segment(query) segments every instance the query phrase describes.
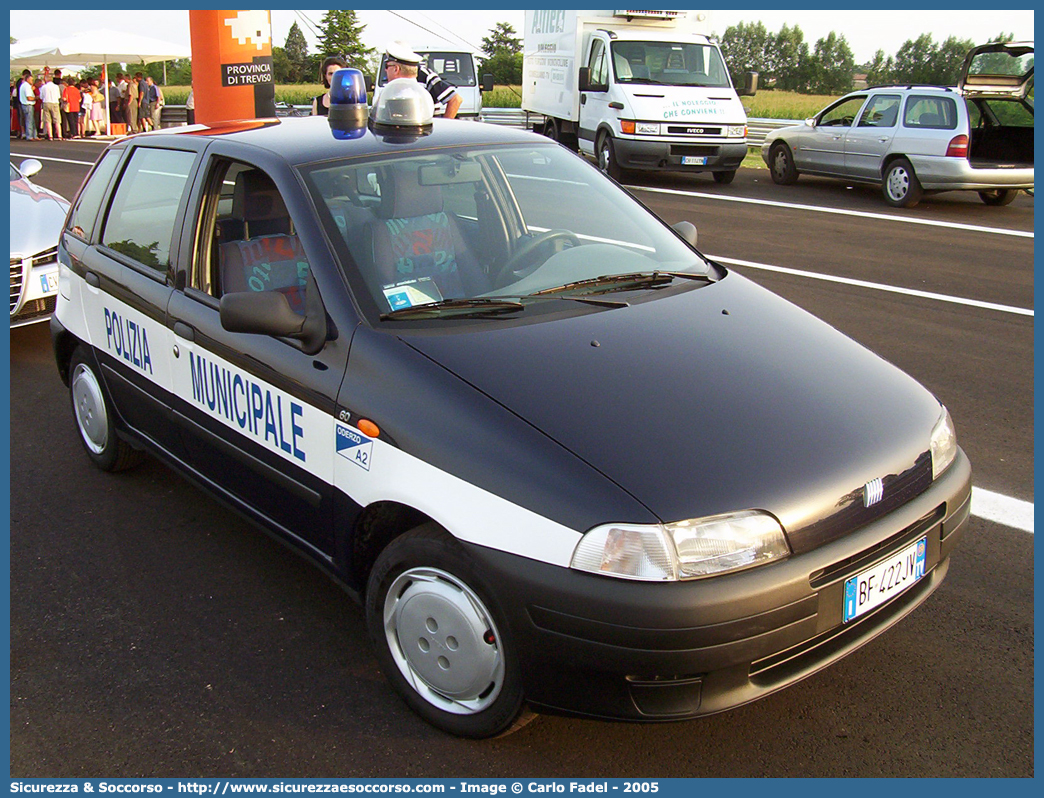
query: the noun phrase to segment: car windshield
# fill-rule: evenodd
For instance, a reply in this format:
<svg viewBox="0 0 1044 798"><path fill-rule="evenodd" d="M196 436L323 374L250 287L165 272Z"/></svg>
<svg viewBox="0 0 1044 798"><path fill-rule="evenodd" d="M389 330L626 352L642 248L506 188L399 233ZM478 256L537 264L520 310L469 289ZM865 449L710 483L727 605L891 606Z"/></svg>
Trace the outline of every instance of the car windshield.
<svg viewBox="0 0 1044 798"><path fill-rule="evenodd" d="M446 316L475 315L563 299L619 304L623 292L655 288L672 282L671 272L714 280L720 273L671 230L587 162L556 144L462 147L361 162L357 159L316 164L302 170L350 283L369 308L381 316L422 305L444 304ZM464 302L459 300L518 299L522 302ZM697 285L701 280L678 280Z"/></svg>
<svg viewBox="0 0 1044 798"><path fill-rule="evenodd" d="M616 41L611 44L612 59L617 81L623 83L654 84L730 88L729 76L717 47L709 44L651 41Z"/></svg>
<svg viewBox="0 0 1044 798"><path fill-rule="evenodd" d="M461 52L419 51L425 58L428 69L437 73L445 80L457 87L476 86L476 78L473 66L473 59L470 54Z"/></svg>

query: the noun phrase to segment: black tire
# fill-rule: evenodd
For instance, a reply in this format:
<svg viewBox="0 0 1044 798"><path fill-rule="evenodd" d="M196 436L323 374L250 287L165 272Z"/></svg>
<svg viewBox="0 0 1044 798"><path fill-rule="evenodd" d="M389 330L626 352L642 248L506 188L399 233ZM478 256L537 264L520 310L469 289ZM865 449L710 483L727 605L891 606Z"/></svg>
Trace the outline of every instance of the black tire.
<svg viewBox="0 0 1044 798"><path fill-rule="evenodd" d="M712 173L716 183L728 185L732 183L738 170L732 170L730 171L716 171Z"/></svg>
<svg viewBox="0 0 1044 798"><path fill-rule="evenodd" d="M904 158L899 158L889 164L884 172L882 186L882 194L886 202L894 207L914 207L921 199L923 195L923 190L910 162Z"/></svg>
<svg viewBox="0 0 1044 798"><path fill-rule="evenodd" d="M774 183L781 185L792 185L797 181L799 174L794 163L793 155L788 145L783 142L777 142L770 148L769 159L770 174Z"/></svg>
<svg viewBox="0 0 1044 798"><path fill-rule="evenodd" d="M367 626L382 671L406 703L428 723L451 734L469 738L487 738L512 733L534 717L523 701L520 671L509 632L473 561L459 544L440 526L428 522L393 540L380 554L369 576L365 604Z"/></svg>
<svg viewBox="0 0 1044 798"><path fill-rule="evenodd" d="M615 151L615 147L611 134L607 133L603 133L599 136L596 150L596 154L599 168L607 175L615 180L620 181L622 177L623 171L618 162Z"/></svg>
<svg viewBox="0 0 1044 798"><path fill-rule="evenodd" d="M548 117L545 122L544 131L544 135L575 153L578 148L578 142L575 134L569 134L562 132L561 122L553 117Z"/></svg>
<svg viewBox="0 0 1044 798"><path fill-rule="evenodd" d="M75 423L86 452L95 465L104 471L117 472L137 465L144 460L145 453L135 449L117 435L114 420L114 412L97 375L95 363L83 346L78 346L70 359L69 378L70 395Z"/></svg>
<svg viewBox="0 0 1044 798"><path fill-rule="evenodd" d="M998 190L979 191L978 194L982 202L989 206L1005 206L1011 204L1017 196L1018 190L996 189Z"/></svg>

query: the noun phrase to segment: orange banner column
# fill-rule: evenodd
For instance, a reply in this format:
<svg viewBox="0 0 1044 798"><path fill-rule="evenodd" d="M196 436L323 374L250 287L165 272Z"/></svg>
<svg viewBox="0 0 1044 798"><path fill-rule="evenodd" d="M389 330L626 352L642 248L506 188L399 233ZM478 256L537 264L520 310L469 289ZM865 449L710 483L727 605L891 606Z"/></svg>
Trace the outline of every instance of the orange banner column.
<svg viewBox="0 0 1044 798"><path fill-rule="evenodd" d="M196 121L201 124L210 124L230 120L275 117L275 110L270 11L189 10L190 22L193 85Z"/></svg>

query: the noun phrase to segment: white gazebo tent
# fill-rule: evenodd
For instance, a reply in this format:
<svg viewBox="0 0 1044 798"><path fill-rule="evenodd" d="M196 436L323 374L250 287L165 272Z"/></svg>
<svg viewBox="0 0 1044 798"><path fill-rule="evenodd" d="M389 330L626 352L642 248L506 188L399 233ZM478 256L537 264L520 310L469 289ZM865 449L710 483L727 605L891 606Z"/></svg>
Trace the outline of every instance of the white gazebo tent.
<svg viewBox="0 0 1044 798"><path fill-rule="evenodd" d="M127 63L148 63L191 58L190 46L171 43L133 33L101 29L79 32L64 38L39 37L14 45L11 51L11 67L26 67L63 66L73 64L93 65L102 64L104 81L106 134L111 136L111 121L109 112L107 64L112 62Z"/></svg>

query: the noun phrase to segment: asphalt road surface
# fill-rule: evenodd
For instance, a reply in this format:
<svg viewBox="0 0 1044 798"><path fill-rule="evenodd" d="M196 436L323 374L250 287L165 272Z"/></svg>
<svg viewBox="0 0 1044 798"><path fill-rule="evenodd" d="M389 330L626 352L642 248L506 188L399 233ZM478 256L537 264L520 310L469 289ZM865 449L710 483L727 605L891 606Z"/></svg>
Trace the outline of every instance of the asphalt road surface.
<svg viewBox="0 0 1044 798"><path fill-rule="evenodd" d="M384 682L370 649L360 609L327 577L153 460L125 474L106 475L91 466L78 441L65 390L54 367L46 324L11 332L11 776L482 777L936 776L1025 777L1033 775L1033 533L972 516L945 582L921 609L869 645L800 684L729 713L684 723L639 726L545 716L505 739L475 743L447 737L415 717ZM942 194L906 211L887 208L873 189L803 177L794 187L773 186L766 171L742 170L730 187L702 178L662 175L634 179L632 192L670 223L687 218L699 227L701 249L802 306L914 375L949 407L974 468L975 486L1033 502L1033 318L1010 309L1033 309L1033 198L1023 194L1007 208L988 208L973 194ZM48 156L36 181L71 198L100 150L98 143L14 143L12 156ZM988 303L985 307L870 287L863 283ZM850 210L867 215L839 215L795 206ZM862 281L833 283L805 273Z"/></svg>

